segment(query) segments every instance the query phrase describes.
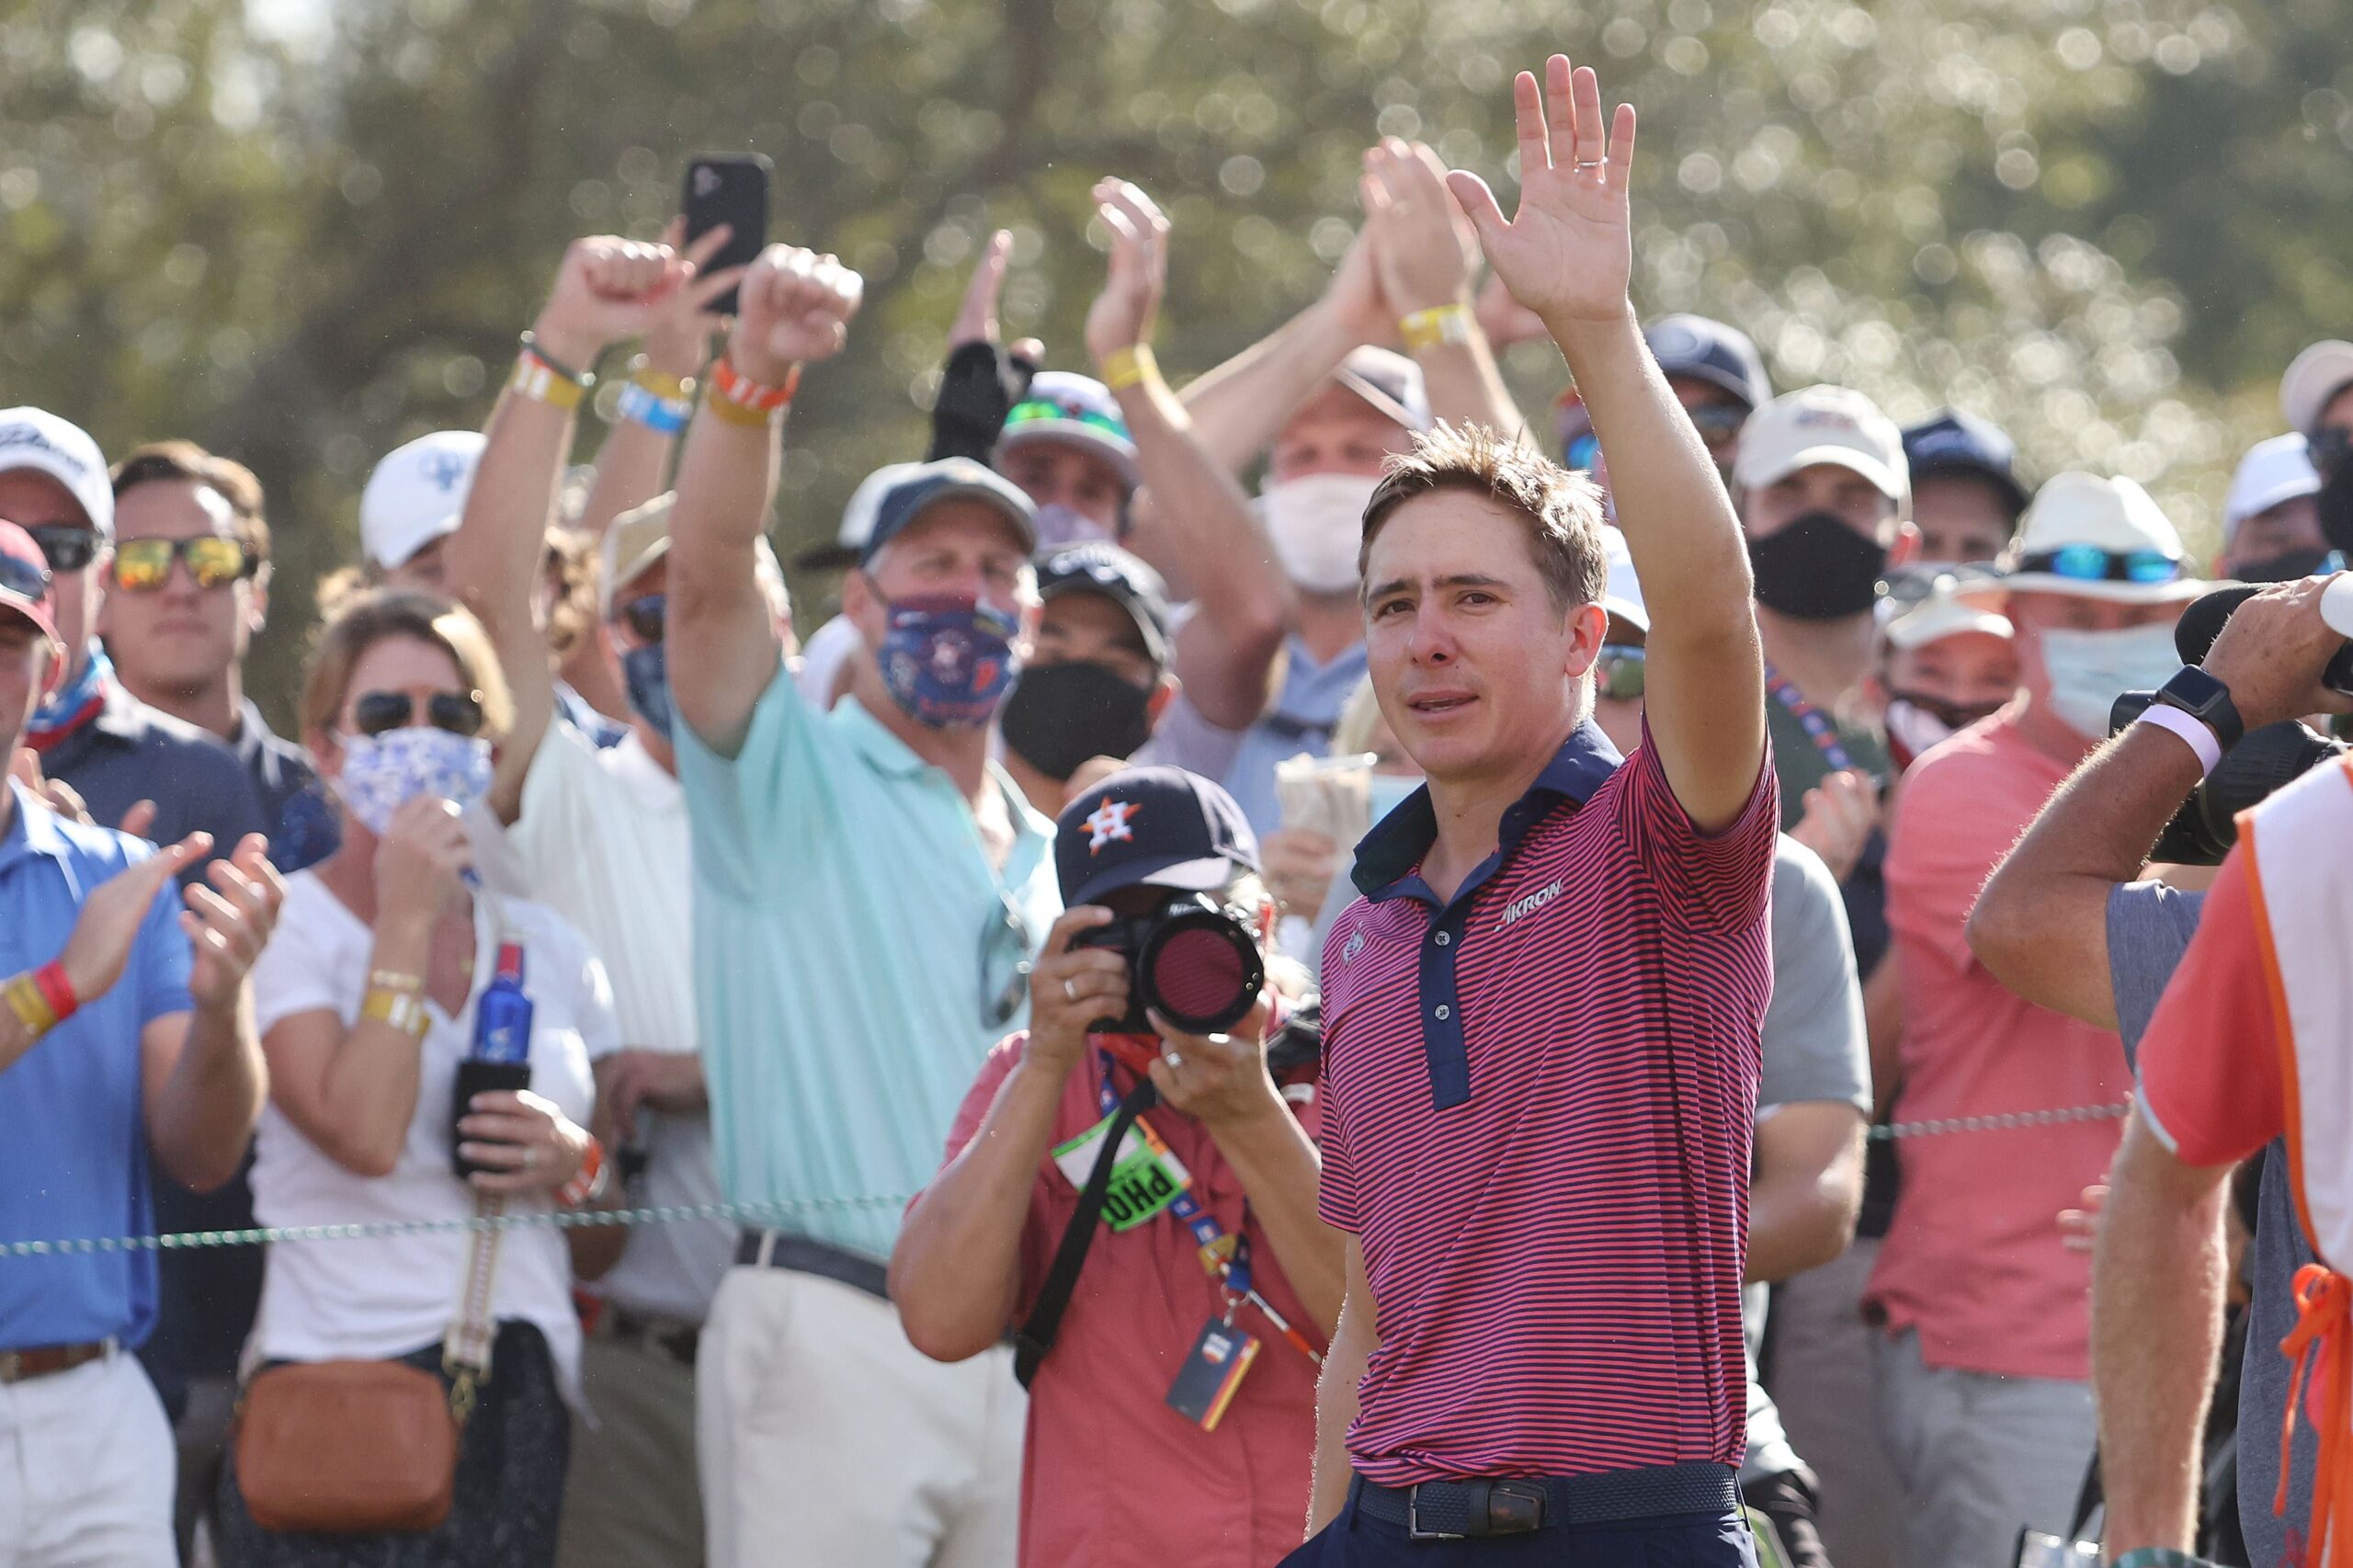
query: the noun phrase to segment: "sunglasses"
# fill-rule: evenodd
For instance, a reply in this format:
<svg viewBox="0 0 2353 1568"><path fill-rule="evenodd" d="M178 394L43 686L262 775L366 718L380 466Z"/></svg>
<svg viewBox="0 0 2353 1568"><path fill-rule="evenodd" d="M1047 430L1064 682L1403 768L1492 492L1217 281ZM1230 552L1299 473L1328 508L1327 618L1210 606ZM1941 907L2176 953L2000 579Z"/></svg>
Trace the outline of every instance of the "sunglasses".
<svg viewBox="0 0 2353 1568"><path fill-rule="evenodd" d="M2055 550L2025 554L2018 559L2016 570L2020 573L2045 573L2073 581L2090 582L2114 581L2145 585L2173 582L2180 577L2183 562L2179 558L2154 549L2115 551L2091 545L2067 545Z"/></svg>
<svg viewBox="0 0 2353 1568"><path fill-rule="evenodd" d="M416 707L411 693L396 691L374 691L362 694L354 702L355 727L362 735L378 736L411 724ZM470 739L479 733L485 718L479 692L439 691L430 694L426 702L426 722L432 727Z"/></svg>
<svg viewBox="0 0 2353 1568"><path fill-rule="evenodd" d="M2000 574L1987 564L1972 562L1901 568L1892 572L1876 585L1876 593L1884 615L1920 603L1940 591L1958 594L1999 584Z"/></svg>
<svg viewBox="0 0 2353 1568"><path fill-rule="evenodd" d="M1687 409L1687 415L1708 448L1712 451L1727 447L1736 440L1749 416L1748 410L1719 403Z"/></svg>
<svg viewBox="0 0 2353 1568"><path fill-rule="evenodd" d="M249 576L259 565L237 540L210 534L181 540L149 538L118 542L109 573L115 585L133 594L161 591L169 582L175 560L185 560L191 578L199 588L211 589Z"/></svg>
<svg viewBox="0 0 2353 1568"><path fill-rule="evenodd" d="M102 541L96 531L65 524L46 524L32 527L28 531L40 549L52 573L74 572L85 567L96 558Z"/></svg>
<svg viewBox="0 0 2353 1568"><path fill-rule="evenodd" d="M1102 431L1122 441L1131 441L1131 432L1123 421L1116 416L1097 412L1083 410L1041 399L1032 399L1018 403L1006 415L1005 429L1010 430L1023 424L1050 420L1074 422Z"/></svg>
<svg viewBox="0 0 2353 1568"><path fill-rule="evenodd" d="M1605 643L1595 663L1597 698L1620 701L1642 700L1645 688L1645 650L1639 646Z"/></svg>
<svg viewBox="0 0 2353 1568"><path fill-rule="evenodd" d="M0 591L34 602L41 601L48 596L51 584L50 573L32 562L13 554L0 553Z"/></svg>
<svg viewBox="0 0 2353 1568"><path fill-rule="evenodd" d="M1002 1028L1013 1018L1026 998L1038 938L1019 905L1006 890L998 889L999 907L985 919L980 937L980 1014L985 1028Z"/></svg>
<svg viewBox="0 0 2353 1568"><path fill-rule="evenodd" d="M640 643L649 645L662 642L665 637L666 618L666 595L649 594L615 607L609 619L612 623L623 626Z"/></svg>

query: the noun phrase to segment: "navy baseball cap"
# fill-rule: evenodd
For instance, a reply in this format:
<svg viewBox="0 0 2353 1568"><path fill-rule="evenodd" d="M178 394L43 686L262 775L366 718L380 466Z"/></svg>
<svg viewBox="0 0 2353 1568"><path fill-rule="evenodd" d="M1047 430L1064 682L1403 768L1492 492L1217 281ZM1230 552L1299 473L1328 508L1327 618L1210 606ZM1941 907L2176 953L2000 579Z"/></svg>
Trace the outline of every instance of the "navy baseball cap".
<svg viewBox="0 0 2353 1568"><path fill-rule="evenodd" d="M1904 453L1914 482L1938 472L1966 474L1989 480L2006 495L2014 517L2024 512L2031 497L2016 473L2017 449L2014 441L1993 423L1949 407L1901 432Z"/></svg>
<svg viewBox="0 0 2353 1568"><path fill-rule="evenodd" d="M1027 494L991 469L968 458L952 457L915 465L883 492L879 500L871 530L860 548L858 564L867 568L883 547L933 505L949 499L972 498L989 504L1009 521L1021 540L1025 552L1037 549L1036 509Z"/></svg>
<svg viewBox="0 0 2353 1568"><path fill-rule="evenodd" d="M1742 400L1752 412L1773 396L1762 358L1752 339L1735 327L1696 314L1680 313L1665 316L1644 328L1643 338L1662 371L1669 376L1682 376L1712 384Z"/></svg>
<svg viewBox="0 0 2353 1568"><path fill-rule="evenodd" d="M1148 656L1157 665L1165 666L1170 653L1171 619L1164 580L1150 565L1128 551L1106 541L1090 541L1073 545L1040 557L1035 564L1041 603L1073 593L1095 593L1114 600L1134 621Z"/></svg>
<svg viewBox="0 0 2353 1568"><path fill-rule="evenodd" d="M1120 771L1084 792L1064 808L1058 820L1054 851L1063 905L1075 907L1128 886L1146 885L1194 892L1214 892L1225 886L1238 871L1259 870L1256 840L1238 804L1220 784L1174 767L1143 767Z"/></svg>

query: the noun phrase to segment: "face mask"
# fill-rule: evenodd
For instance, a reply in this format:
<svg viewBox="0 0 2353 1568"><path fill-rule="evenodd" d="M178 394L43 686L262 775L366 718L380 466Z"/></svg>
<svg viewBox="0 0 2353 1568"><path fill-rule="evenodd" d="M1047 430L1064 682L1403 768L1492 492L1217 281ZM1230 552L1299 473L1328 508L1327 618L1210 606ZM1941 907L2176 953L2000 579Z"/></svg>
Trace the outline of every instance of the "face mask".
<svg viewBox="0 0 2353 1568"><path fill-rule="evenodd" d="M2000 709L2001 703L1964 706L1919 693L1897 693L1891 697L1884 716L1885 729L1899 768L1905 768L1927 750Z"/></svg>
<svg viewBox="0 0 2353 1568"><path fill-rule="evenodd" d="M353 733L343 736L343 764L335 785L347 811L374 835L382 835L398 809L420 796L445 799L467 809L487 792L493 778L492 746L484 738L460 736L435 727L412 725L372 735Z"/></svg>
<svg viewBox="0 0 2353 1568"><path fill-rule="evenodd" d="M877 658L883 682L894 702L917 722L935 727L975 726L987 722L1018 668L1010 644L1018 621L1008 612L958 597L924 597L895 601L888 608L888 631Z"/></svg>
<svg viewBox="0 0 2353 1568"><path fill-rule="evenodd" d="M2236 580L2247 583L2271 583L2297 581L2322 571L2331 553L2325 546L2287 551L2270 557L2241 563L2234 574Z"/></svg>
<svg viewBox="0 0 2353 1568"><path fill-rule="evenodd" d="M1391 813L1424 784L1425 780L1419 776L1403 776L1374 773L1369 778L1369 799L1372 822L1377 824Z"/></svg>
<svg viewBox="0 0 2353 1568"><path fill-rule="evenodd" d="M1115 536L1080 510L1060 503L1051 503L1037 507L1036 524L1039 555L1078 543L1113 540Z"/></svg>
<svg viewBox="0 0 2353 1568"><path fill-rule="evenodd" d="M1375 476L1328 473L1310 475L1270 485L1260 496L1261 513L1278 559L1288 577L1301 589L1316 594L1336 594L1355 589L1358 580L1358 559L1362 538L1363 512L1380 481Z"/></svg>
<svg viewBox="0 0 2353 1568"><path fill-rule="evenodd" d="M1139 687L1104 665L1074 661L1024 668L999 717L1000 732L1008 749L1051 779L1066 780L1088 759L1099 756L1126 759L1151 735L1150 690Z"/></svg>
<svg viewBox="0 0 2353 1568"><path fill-rule="evenodd" d="M1870 612L1875 601L1876 585L1887 566L1887 551L1875 540L1855 530L1832 512L1804 513L1770 536L1747 541L1758 602L1794 619L1823 621L1841 619Z"/></svg>
<svg viewBox="0 0 2353 1568"><path fill-rule="evenodd" d="M2172 625L2158 623L2116 631L2092 632L2053 628L2040 632L2043 661L2050 683L2052 712L2084 737L2096 739L2109 733L2110 711L2117 698L2129 690L2151 690L2162 685L2182 666Z"/></svg>
<svg viewBox="0 0 2353 1568"><path fill-rule="evenodd" d="M622 653L620 660L628 700L633 710L665 741L671 737L674 716L666 674L666 644L658 642L635 647Z"/></svg>

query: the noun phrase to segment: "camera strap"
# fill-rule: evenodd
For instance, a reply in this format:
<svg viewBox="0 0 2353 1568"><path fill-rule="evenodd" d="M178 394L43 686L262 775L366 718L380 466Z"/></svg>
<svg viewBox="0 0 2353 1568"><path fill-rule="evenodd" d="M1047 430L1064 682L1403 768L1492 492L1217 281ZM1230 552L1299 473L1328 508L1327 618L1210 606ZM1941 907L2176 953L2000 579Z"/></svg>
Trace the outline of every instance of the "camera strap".
<svg viewBox="0 0 2353 1568"><path fill-rule="evenodd" d="M1052 1346L1098 1225L1111 1178L1128 1133L1142 1114L1158 1103L1157 1086L1146 1076L1117 1105L1075 1209L1061 1237L1050 1271L1029 1316L1015 1333L1017 1380L1026 1391Z"/></svg>

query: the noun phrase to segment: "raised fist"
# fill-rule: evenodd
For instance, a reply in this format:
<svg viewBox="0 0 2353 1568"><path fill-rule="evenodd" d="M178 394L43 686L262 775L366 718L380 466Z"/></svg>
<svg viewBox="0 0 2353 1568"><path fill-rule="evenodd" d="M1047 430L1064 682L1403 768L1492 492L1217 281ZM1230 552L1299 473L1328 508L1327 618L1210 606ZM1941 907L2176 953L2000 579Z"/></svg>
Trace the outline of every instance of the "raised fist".
<svg viewBox="0 0 2353 1568"><path fill-rule="evenodd" d="M616 342L642 335L658 302L692 273L692 267L668 245L638 242L608 235L578 239L567 249L548 300L532 329L535 341L572 369L585 370L605 348Z"/></svg>
<svg viewBox="0 0 2353 1568"><path fill-rule="evenodd" d="M765 249L743 279L739 290L739 311L728 356L740 373L767 385L781 385L795 365L823 360L838 352L846 341L848 323L862 302L863 279L834 256L779 244Z"/></svg>

